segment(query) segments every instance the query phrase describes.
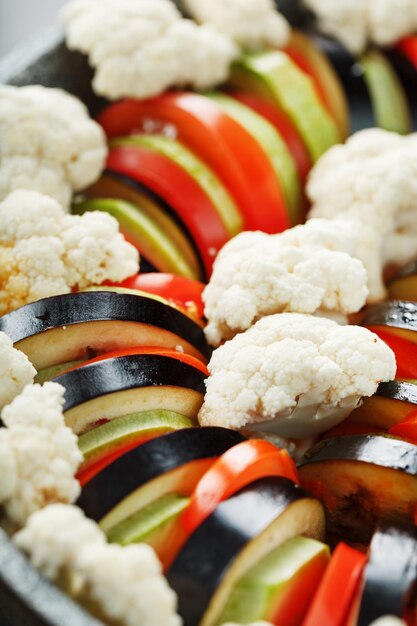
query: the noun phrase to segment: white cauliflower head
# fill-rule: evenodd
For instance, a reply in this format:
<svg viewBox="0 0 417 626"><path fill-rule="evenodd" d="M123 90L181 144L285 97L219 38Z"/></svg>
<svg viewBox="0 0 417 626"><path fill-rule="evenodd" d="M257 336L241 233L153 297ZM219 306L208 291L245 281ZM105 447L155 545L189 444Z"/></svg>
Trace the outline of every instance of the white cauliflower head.
<svg viewBox="0 0 417 626"><path fill-rule="evenodd" d="M7 517L15 524L21 526L33 512L53 502L75 502L80 492L79 483L74 477L83 457L78 447L77 437L65 424L63 413L64 397L64 388L55 383L47 383L42 387L38 385L29 385L2 411L1 418L7 429L1 444L8 445L15 462L7 461L8 473L8 484L13 484L13 489L8 488L2 503ZM11 471L15 472L14 478Z"/></svg>
<svg viewBox="0 0 417 626"><path fill-rule="evenodd" d="M200 24L209 24L221 32L229 36L243 48L251 50L261 49L267 47L285 47L289 40L290 34L290 26L284 17L277 11L275 3L271 0L221 0L185 0L184 5L193 18Z"/></svg>
<svg viewBox="0 0 417 626"><path fill-rule="evenodd" d="M139 266L138 251L126 241L119 231L117 220L104 212L88 212L81 216L67 215L53 198L31 191L15 191L0 203L0 315L26 303L46 297L70 292L74 288L82 289L92 285L98 285L107 280L118 282L137 273Z"/></svg>
<svg viewBox="0 0 417 626"><path fill-rule="evenodd" d="M354 222L359 240L357 250L353 254L362 260L368 272L368 283L371 302L381 299L386 295L383 279L383 268L386 263L403 264L417 255L417 135L405 137L377 129L369 129L352 136L345 145L332 148L323 156L312 170L307 187L307 192L312 204L310 216Z"/></svg>
<svg viewBox="0 0 417 626"><path fill-rule="evenodd" d="M170 0L72 0L63 8L62 17L66 32L67 45L88 55L91 63L96 70L93 85L96 92L111 99L126 97L144 98L156 95L173 86L189 85L202 89L210 88L227 79L231 62L238 56L238 48L230 39L210 26L201 27L183 18Z"/></svg>
<svg viewBox="0 0 417 626"><path fill-rule="evenodd" d="M73 191L80 191L98 179L104 166L107 154L106 138L103 131L97 123L90 119L87 109L77 98L59 89L51 89L39 86L17 87L0 85L0 200L16 189L34 190L52 196L65 207L69 207Z"/></svg>
<svg viewBox="0 0 417 626"><path fill-rule="evenodd" d="M36 512L30 516L25 527L14 535L13 539L20 549L30 556L30 561L43 575L52 580L56 580L62 572L68 572L77 565L77 556L80 551L90 546L106 544L105 536L95 522L86 518L83 512L77 506L62 504L52 504Z"/></svg>
<svg viewBox="0 0 417 626"><path fill-rule="evenodd" d="M0 331L0 410L5 405L11 402L15 396L19 394L25 386L31 384L36 374L36 371L25 354L14 348L11 339L4 333Z"/></svg>
<svg viewBox="0 0 417 626"><path fill-rule="evenodd" d="M316 14L320 29L339 40L352 54L358 54L364 51L368 45L373 43L379 46L388 46L393 44L403 37L414 32L417 27L417 8L415 0L349 0L349 2L336 2L332 0L304 0L306 6Z"/></svg>
<svg viewBox="0 0 417 626"><path fill-rule="evenodd" d="M205 314L208 320L206 335L211 344L218 345L225 339L230 339L238 332L245 330L265 315L284 312L314 313L318 311L325 312L350 313L358 311L365 304L368 293L366 272L361 262L349 256L346 252L326 249L326 237L319 233L325 232L324 225L313 223L313 229L308 225L297 227L280 235L269 235L258 232L242 233L229 242L221 251L215 262L213 274L204 292ZM344 243L344 248L349 248L349 232L348 241Z"/></svg>
<svg viewBox="0 0 417 626"><path fill-rule="evenodd" d="M285 313L265 317L249 329L214 351L209 366L210 377L206 381L207 390L204 403L199 415L202 426L223 426L235 429L252 427L257 430L270 430L279 435L298 438L308 437L323 431L340 422L357 406L362 397L374 395L379 382L393 379L396 371L395 357L391 349L375 335L366 329L354 326L340 326L332 320L294 313Z"/></svg>

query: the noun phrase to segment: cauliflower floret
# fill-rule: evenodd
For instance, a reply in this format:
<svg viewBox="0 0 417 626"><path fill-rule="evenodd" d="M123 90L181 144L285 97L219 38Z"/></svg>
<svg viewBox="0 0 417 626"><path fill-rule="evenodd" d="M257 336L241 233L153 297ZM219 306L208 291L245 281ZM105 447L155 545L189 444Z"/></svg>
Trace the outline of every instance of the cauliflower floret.
<svg viewBox="0 0 417 626"><path fill-rule="evenodd" d="M104 132L96 122L90 119L86 107L75 97L61 90L35 86L22 87L0 86L0 200L16 189L27 189L42 192L58 200L65 208L69 207L73 191L81 190L98 179L104 166L107 154L106 142Z"/></svg>
<svg viewBox="0 0 417 626"><path fill-rule="evenodd" d="M221 0L185 0L184 5L194 19L201 24L210 24L219 31L229 36L241 46L246 49L252 50L261 49L269 46L283 48L288 42L290 35L290 26L284 17L277 11L273 0L229 0L225 2Z"/></svg>
<svg viewBox="0 0 417 626"><path fill-rule="evenodd" d="M20 531L14 535L14 540L18 547L30 555L30 561L43 575L52 580L56 580L64 572L70 573L71 569L76 567L78 553L86 547L106 544L106 540L104 535L97 524L93 521L86 518L83 512L77 506L61 504L52 504L32 514L29 518L26 526Z"/></svg>
<svg viewBox="0 0 417 626"><path fill-rule="evenodd" d="M93 546L83 551L79 556L79 567L86 577L88 597L98 604L104 616L129 626L153 626L160 624L166 626L179 626L182 622L176 611L177 599L161 572L161 566L152 548L144 543L124 547L116 545Z"/></svg>
<svg viewBox="0 0 417 626"><path fill-rule="evenodd" d="M71 292L73 288L81 289L93 285L98 285L107 280L118 282L137 273L139 266L138 251L125 241L119 230L116 219L102 211L88 212L81 216L67 215L54 199L32 191L14 191L0 205L0 315L29 302L50 296Z"/></svg>
<svg viewBox="0 0 417 626"><path fill-rule="evenodd" d="M7 426L6 435L10 450L13 452L14 464L8 462L10 476L12 464L15 474L12 491L9 487L2 503L7 517L17 525L23 525L31 513L53 502L74 502L80 493L80 486L74 476L83 458L78 446L77 436L65 425L63 413L64 397L64 388L55 383L47 383L42 387L38 385L30 385L24 388L23 392L4 408L1 415L3 423Z"/></svg>
<svg viewBox="0 0 417 626"><path fill-rule="evenodd" d="M369 43L374 43L380 46L388 46L393 44L403 37L413 32L417 27L417 8L414 0L351 0L347 2L336 2L332 0L304 0L307 7L316 14L321 29L337 39L353 54L359 54L363 52Z"/></svg>
<svg viewBox="0 0 417 626"><path fill-rule="evenodd" d="M238 47L227 37L210 26L200 27L190 20L184 20L170 0L71 0L62 11L62 20L65 26L68 46L89 55L90 62L97 70L92 84L96 92L111 99L126 97L144 98L156 95L175 85L191 85L200 89L210 88L226 80L231 62L239 55Z"/></svg>
<svg viewBox="0 0 417 626"><path fill-rule="evenodd" d="M198 419L203 426L224 426L235 429L252 427L257 430L270 430L281 436L299 438L308 437L325 430L338 423L357 406L363 396L372 396L380 382L393 379L396 371L395 357L390 348L375 335L366 329L353 326L340 326L332 320L294 313L284 313L263 318L252 327L214 351L209 366L210 376L206 382L207 393Z"/></svg>
<svg viewBox="0 0 417 626"><path fill-rule="evenodd" d="M128 626L156 626L178 626L182 623L176 612L176 594L171 590L162 574L161 565L153 549L149 545L139 544L126 547L107 544L103 534L95 522L86 519L83 512L75 506L59 505L50 506L33 514L29 519L25 528L14 536L15 543L29 555L31 563L50 579L67 581L72 578L71 590L77 599L89 606L92 602L104 618Z"/></svg>
<svg viewBox="0 0 417 626"><path fill-rule="evenodd" d="M215 263L213 274L203 294L207 319L206 336L211 344L219 345L223 339L230 339L238 332L245 330L263 316L286 311L305 313L314 313L319 311L323 314L335 312L344 314L358 311L365 304L368 293L366 272L361 262L342 252L320 248L317 233L313 233L311 246L307 232L309 225L298 227L280 235L268 235L257 232L240 234L223 247Z"/></svg>
<svg viewBox="0 0 417 626"><path fill-rule="evenodd" d="M353 254L362 260L368 272L369 300L373 302L382 299L386 294L383 279L383 266L388 262L403 264L417 255L417 158L417 139L415 135L405 137L377 129L369 129L356 134L344 145L330 149L315 166L310 175L307 192L313 204L310 216L354 222L359 240L357 250Z"/></svg>
<svg viewBox="0 0 417 626"><path fill-rule="evenodd" d="M11 402L16 395L20 393L25 386L31 384L36 374L36 371L25 354L13 348L13 343L5 333L0 332L0 409L5 405ZM0 268L1 266L1 254L0 256Z"/></svg>

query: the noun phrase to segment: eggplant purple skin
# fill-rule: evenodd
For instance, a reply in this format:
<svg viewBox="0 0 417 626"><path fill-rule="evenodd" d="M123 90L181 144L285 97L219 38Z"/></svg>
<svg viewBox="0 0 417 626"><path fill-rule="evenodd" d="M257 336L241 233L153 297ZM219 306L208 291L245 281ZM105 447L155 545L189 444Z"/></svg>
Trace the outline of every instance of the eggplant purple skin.
<svg viewBox="0 0 417 626"><path fill-rule="evenodd" d="M129 355L107 359L83 366L54 378L54 382L58 383L65 388L65 397L64 412L84 403L104 395L132 389L155 386L173 386L187 388L202 394L205 394L205 374L193 366L174 358L152 354L145 354L141 355Z"/></svg>
<svg viewBox="0 0 417 626"><path fill-rule="evenodd" d="M228 568L243 548L261 533L293 502L310 496L297 485L285 478L264 478L253 483L219 505L216 509L191 536L176 558L167 575L168 582L177 594L179 601L179 611L184 620L184 626L197 626L205 613L212 597Z"/></svg>
<svg viewBox="0 0 417 626"><path fill-rule="evenodd" d="M376 395L383 397L407 402L411 404L417 404L417 386L416 384L397 381L391 381L386 383L380 383L377 390Z"/></svg>
<svg viewBox="0 0 417 626"><path fill-rule="evenodd" d="M218 457L232 447L244 441L245 437L238 432L218 427L209 427L204 429L194 428L181 430L158 437L147 442L128 452L105 468L83 487L82 493L77 504L85 513L89 517L96 521L100 521L106 514L132 492L148 482L183 465L198 460Z"/></svg>
<svg viewBox="0 0 417 626"><path fill-rule="evenodd" d="M390 300L392 301L385 302L375 305L367 311L362 322L362 326L386 326L408 330L417 331L417 303L409 301Z"/></svg>
<svg viewBox="0 0 417 626"><path fill-rule="evenodd" d="M385 435L358 435L332 438L321 441L307 452L299 466L299 470L315 463L331 461L355 461L373 464L383 467L402 471L413 476L417 476L417 446L399 439Z"/></svg>
<svg viewBox="0 0 417 626"><path fill-rule="evenodd" d="M364 585L358 620L358 626L370 626L375 620L386 615L394 615L401 617L410 598L411 592L417 581L417 529L412 526L401 525L391 526L383 525L376 531L371 542L369 560L365 568L363 577Z"/></svg>
<svg viewBox="0 0 417 626"><path fill-rule="evenodd" d="M94 321L122 321L148 324L171 332L185 339L205 356L209 358L211 351L206 341L202 328L186 315L174 308L154 299L132 294L117 293L105 291L83 292L50 297L25 305L5 315L0 318L0 331L4 332L15 343L50 329Z"/></svg>

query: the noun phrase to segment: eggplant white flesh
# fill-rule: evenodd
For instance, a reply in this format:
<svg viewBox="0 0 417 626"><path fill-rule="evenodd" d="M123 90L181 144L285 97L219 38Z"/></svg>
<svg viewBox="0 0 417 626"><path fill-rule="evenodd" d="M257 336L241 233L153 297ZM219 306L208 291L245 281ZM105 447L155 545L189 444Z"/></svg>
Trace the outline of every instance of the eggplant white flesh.
<svg viewBox="0 0 417 626"><path fill-rule="evenodd" d="M267 555L287 540L300 535L322 540L325 532L324 512L321 504L287 478L265 478L255 482L219 505L215 511L193 534L182 549L167 574L168 581L179 597L179 611L184 620L184 626L216 626L228 597L238 580Z"/></svg>
<svg viewBox="0 0 417 626"><path fill-rule="evenodd" d="M413 520L415 503L417 502L417 446L397 438L379 434L373 435L346 436L324 440L307 452L299 468L301 484L324 503L326 511L328 531L346 540L363 544L368 544L374 531L381 519L406 522Z"/></svg>
<svg viewBox="0 0 417 626"><path fill-rule="evenodd" d="M382 525L375 533L370 544L369 559L364 571L363 582L363 591L360 606L358 621L358 626L369 626L377 619L387 615L403 616L405 610L412 603L416 604L413 595L413 589L417 582L417 528L411 525Z"/></svg>
<svg viewBox="0 0 417 626"><path fill-rule="evenodd" d="M81 359L120 349L138 346L158 346L174 350L180 348L186 353L207 360L210 354L210 350L205 339L203 329L189 317L173 307L163 303L150 297L106 291L95 291L61 295L33 302L0 317L0 330L10 337L16 348L25 353L38 371L56 365L70 361Z"/></svg>

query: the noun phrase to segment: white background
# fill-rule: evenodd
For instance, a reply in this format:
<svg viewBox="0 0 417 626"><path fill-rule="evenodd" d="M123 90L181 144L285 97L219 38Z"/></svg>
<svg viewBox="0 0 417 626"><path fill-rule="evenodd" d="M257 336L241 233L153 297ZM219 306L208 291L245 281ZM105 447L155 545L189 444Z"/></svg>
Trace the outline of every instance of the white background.
<svg viewBox="0 0 417 626"><path fill-rule="evenodd" d="M65 0L0 0L0 56L4 55L13 47L24 41L33 33L45 26L49 26L58 22L58 12L61 6L65 4Z"/></svg>

